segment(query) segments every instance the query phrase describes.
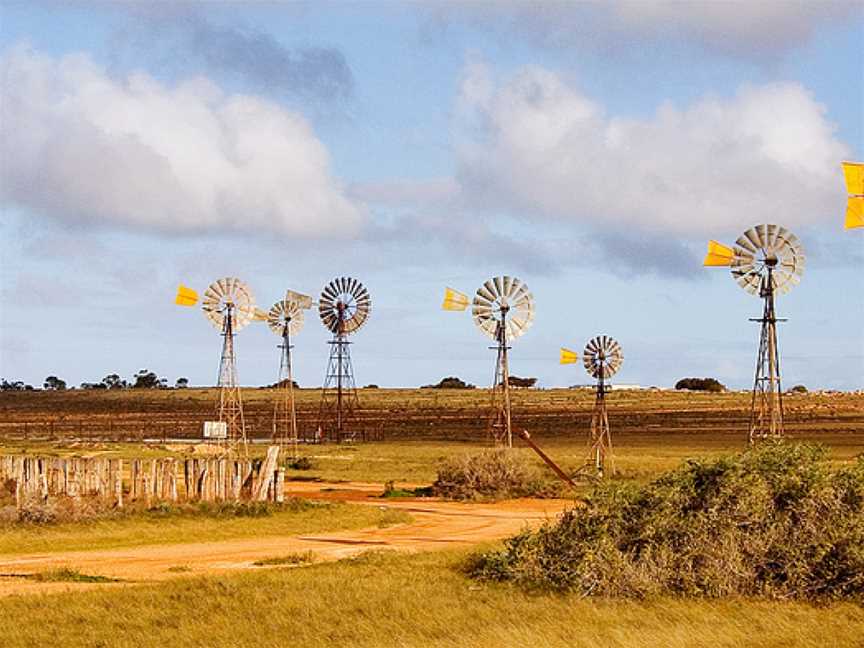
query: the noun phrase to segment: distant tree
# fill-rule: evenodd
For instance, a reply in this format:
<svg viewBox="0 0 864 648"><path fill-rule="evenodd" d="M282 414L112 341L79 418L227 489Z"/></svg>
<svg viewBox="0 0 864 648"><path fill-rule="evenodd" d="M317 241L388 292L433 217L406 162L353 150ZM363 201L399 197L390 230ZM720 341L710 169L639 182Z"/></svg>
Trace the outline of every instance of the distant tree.
<svg viewBox="0 0 864 648"><path fill-rule="evenodd" d="M722 392L726 391L726 386L713 378L685 378L678 381L675 385L675 390L683 390L683 389L695 391Z"/></svg>
<svg viewBox="0 0 864 648"><path fill-rule="evenodd" d="M515 387L530 388L535 386L538 378L522 378L515 376L509 376L508 382L511 387Z"/></svg>
<svg viewBox="0 0 864 648"><path fill-rule="evenodd" d="M11 382L4 379L0 383L0 391L29 391L33 390L33 386L25 383L21 381L15 381Z"/></svg>
<svg viewBox="0 0 864 648"><path fill-rule="evenodd" d="M284 379L276 383L264 386L264 388L271 388L269 389L278 388L282 388L287 387L288 383L288 379ZM296 381L292 381L292 387L295 389L300 389L299 385Z"/></svg>
<svg viewBox="0 0 864 648"><path fill-rule="evenodd" d="M188 378L181 377L176 380L175 385L175 389L183 389L188 388L189 382Z"/></svg>
<svg viewBox="0 0 864 648"><path fill-rule="evenodd" d="M427 389L475 389L474 385L467 383L456 377L444 377L439 383L431 385L425 385L420 388Z"/></svg>
<svg viewBox="0 0 864 648"><path fill-rule="evenodd" d="M146 369L141 369L134 377L134 382L131 387L138 389L158 389L167 387L167 380L164 378L160 378L153 372Z"/></svg>
<svg viewBox="0 0 864 648"><path fill-rule="evenodd" d="M364 389L379 389L379 386L376 384L369 384L364 386Z"/></svg>
<svg viewBox="0 0 864 648"><path fill-rule="evenodd" d="M789 391L792 393L800 394L804 394L808 393L808 390L806 386L800 384L792 387Z"/></svg>
<svg viewBox="0 0 864 648"><path fill-rule="evenodd" d="M102 379L102 384L108 389L121 389L126 388L129 386L127 382L121 378L118 374L109 374Z"/></svg>
<svg viewBox="0 0 864 648"><path fill-rule="evenodd" d="M64 390L68 387L65 381L55 376L48 376L45 380L43 384L43 388L47 390L53 390L57 391Z"/></svg>

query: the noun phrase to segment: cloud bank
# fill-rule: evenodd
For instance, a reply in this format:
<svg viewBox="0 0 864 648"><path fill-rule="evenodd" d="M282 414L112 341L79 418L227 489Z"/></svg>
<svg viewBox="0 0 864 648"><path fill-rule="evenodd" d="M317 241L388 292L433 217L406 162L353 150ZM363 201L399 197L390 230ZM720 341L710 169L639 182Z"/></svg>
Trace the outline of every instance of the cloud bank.
<svg viewBox="0 0 864 648"><path fill-rule="evenodd" d="M705 97L685 107L666 102L650 119L629 119L607 114L603 106L564 82L558 75L540 67L527 67L500 83L482 63L467 66L459 99L457 132L458 180L462 194L474 209L498 211L528 220L539 218L605 228L620 227L692 238L744 229L757 222L778 221L792 228L837 215L837 164L849 151L835 136L824 109L800 83L780 83L743 87L730 98Z"/></svg>
<svg viewBox="0 0 864 648"><path fill-rule="evenodd" d="M354 79L352 71L342 51L331 47L288 47L271 35L258 29L234 24L228 25L213 23L200 8L189 6L146 5L142 7L130 7L131 14L136 20L116 36L112 44L118 67L127 68L142 60L182 77L205 73L211 78L229 81L250 92L313 105L348 100L353 93Z"/></svg>
<svg viewBox="0 0 864 648"><path fill-rule="evenodd" d="M685 43L707 52L757 61L782 55L807 42L823 26L855 19L861 13L861 3L831 0L815 2L772 1L760 2L725 2L717 0L610 0L603 2L550 1L532 4L516 0L501 0L493 4L465 2L434 10L432 14L442 26L452 21L465 21L476 27L485 27L503 31L511 38L527 39L533 43L552 47L624 52L637 43L650 44L672 40Z"/></svg>
<svg viewBox="0 0 864 648"><path fill-rule="evenodd" d="M255 96L228 94L205 78L192 79L170 87L141 72L116 80L86 55L71 55L56 59L19 46L0 57L3 96L0 131L3 148L0 172L0 198L5 204L39 212L61 220L109 224L173 234L197 233L215 231L268 232L306 238L351 236L358 231L366 218L362 207L348 199L329 169L329 153L303 116Z"/></svg>

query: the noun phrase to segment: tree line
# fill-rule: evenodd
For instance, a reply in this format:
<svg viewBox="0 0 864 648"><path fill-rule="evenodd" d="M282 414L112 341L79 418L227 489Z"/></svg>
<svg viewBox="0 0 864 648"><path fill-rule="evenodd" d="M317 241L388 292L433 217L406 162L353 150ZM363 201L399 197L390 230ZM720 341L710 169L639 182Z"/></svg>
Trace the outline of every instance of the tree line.
<svg viewBox="0 0 864 648"><path fill-rule="evenodd" d="M147 369L141 369L128 380L122 378L119 374L114 373L106 375L100 382L81 382L78 389L91 390L144 389L167 389L171 388L180 389L189 387L189 382L187 378L181 377L176 380L173 387L169 386L168 381L165 377L160 377L154 372ZM75 388L69 387L66 381L54 375L49 375L43 382L42 389L48 391L62 391ZM31 391L35 389L32 385L19 381L10 381L3 379L0 383L0 391Z"/></svg>

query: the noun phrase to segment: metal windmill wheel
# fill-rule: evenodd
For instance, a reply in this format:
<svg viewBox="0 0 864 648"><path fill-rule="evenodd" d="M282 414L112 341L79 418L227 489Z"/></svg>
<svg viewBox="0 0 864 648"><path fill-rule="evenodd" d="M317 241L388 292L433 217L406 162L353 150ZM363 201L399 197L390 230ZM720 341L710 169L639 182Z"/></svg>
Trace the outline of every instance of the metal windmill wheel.
<svg viewBox="0 0 864 648"><path fill-rule="evenodd" d="M371 312L371 298L367 290L358 280L348 277L336 278L324 287L319 300L319 315L324 326L334 334L350 334L355 332L363 326Z"/></svg>
<svg viewBox="0 0 864 648"><path fill-rule="evenodd" d="M732 249L734 254L731 263L731 273L741 287L751 294L758 294L764 290L769 273L772 279L772 288L775 293L785 294L799 283L805 267L805 257L801 243L796 236L783 227L771 224L762 224L749 229L738 238Z"/></svg>
<svg viewBox="0 0 864 648"><path fill-rule="evenodd" d="M497 340L503 331L505 340L513 340L526 332L533 322L534 316L534 303L533 296L524 282L517 278L508 276L499 276L486 281L477 291L472 304L472 315L476 326L493 340Z"/></svg>
<svg viewBox="0 0 864 648"><path fill-rule="evenodd" d="M587 344L583 353L583 363L588 374L595 378L605 380L616 374L623 362L623 353L619 343L609 336L603 335L591 339Z"/></svg>
<svg viewBox="0 0 864 648"><path fill-rule="evenodd" d="M267 324L273 333L282 336L286 333L292 337L298 334L303 327L304 323L304 315L303 310L297 302L285 299L277 302L272 306L267 315Z"/></svg>
<svg viewBox="0 0 864 648"><path fill-rule="evenodd" d="M232 313L232 328L234 332L239 331L251 322L255 314L255 301L251 290L246 283L236 278L228 277L213 282L205 291L202 301L202 309L210 322L219 330L223 329L226 315L229 309Z"/></svg>

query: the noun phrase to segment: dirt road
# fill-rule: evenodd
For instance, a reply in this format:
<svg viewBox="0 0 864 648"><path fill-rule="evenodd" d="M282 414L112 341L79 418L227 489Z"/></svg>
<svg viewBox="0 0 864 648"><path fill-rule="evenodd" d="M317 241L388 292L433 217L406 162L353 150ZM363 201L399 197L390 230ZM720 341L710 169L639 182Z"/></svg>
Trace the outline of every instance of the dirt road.
<svg viewBox="0 0 864 648"><path fill-rule="evenodd" d="M288 495L354 502L408 511L414 522L383 528L369 528L339 532L292 536L273 536L224 541L142 546L125 549L10 555L0 556L0 596L18 593L60 591L95 586L81 583L42 583L9 574L30 574L67 567L88 575L98 575L130 582L148 582L183 576L216 574L245 569L262 569L252 564L261 559L311 551L317 561L337 560L371 549L389 549L412 552L467 546L512 535L527 525L537 525L553 517L572 503L567 501L526 499L486 504L460 503L421 499L381 500L376 497L381 491L380 485L356 483L286 483Z"/></svg>

